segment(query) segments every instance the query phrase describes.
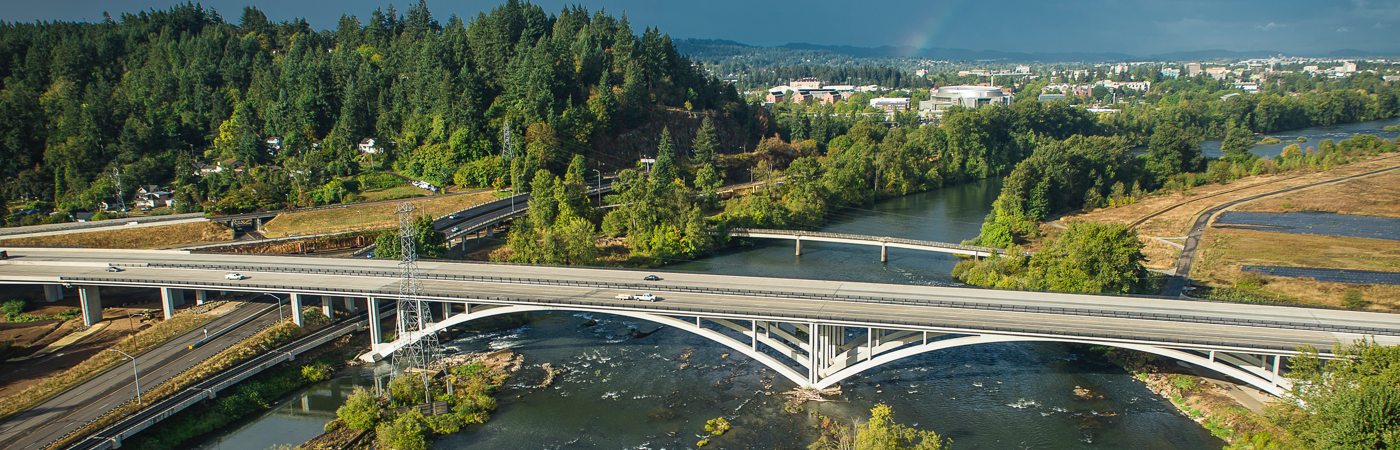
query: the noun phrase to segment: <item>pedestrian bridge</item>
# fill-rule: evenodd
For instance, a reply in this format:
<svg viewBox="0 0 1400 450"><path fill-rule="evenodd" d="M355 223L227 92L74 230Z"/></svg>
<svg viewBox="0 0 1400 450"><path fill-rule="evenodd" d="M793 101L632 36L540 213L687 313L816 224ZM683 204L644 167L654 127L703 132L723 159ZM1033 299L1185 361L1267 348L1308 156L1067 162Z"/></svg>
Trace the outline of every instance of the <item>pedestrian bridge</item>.
<svg viewBox="0 0 1400 450"><path fill-rule="evenodd" d="M881 247L881 262L888 262L888 247L957 254L978 257L987 257L993 254L1004 254L1004 250L995 248L900 238L796 230L754 229L737 228L729 230L729 236L765 239L784 239L797 241L795 255L802 255L802 241L828 242L860 245L877 246Z"/></svg>
<svg viewBox="0 0 1400 450"><path fill-rule="evenodd" d="M1065 342L1124 348L1156 354L1204 367L1276 395L1286 395L1289 385L1282 372L1288 358L1309 345L1328 357L1334 344L1366 339L1385 345L1400 345L1400 322L1390 313L1183 300L1170 298L1090 295L661 272L662 281L643 281L650 272L631 270L420 261L422 301L436 304L425 333L401 334L394 342L379 342L381 321L372 316L373 350L367 359L383 358L426 334L494 315L546 311L577 311L612 314L646 320L700 335L750 357L800 386L828 387L865 371L918 354L958 347L1011 342ZM0 261L0 284L39 284L79 291L85 321L102 321L100 287L158 288L166 292L240 291L278 294L291 300L296 321L303 306L341 296L350 304L365 304L374 317L383 301L399 302L400 271L395 261L150 251L13 248L7 261ZM663 298L657 302L618 300L616 294L648 292ZM224 279L232 270L245 276L240 280ZM121 272L106 272L108 266L122 268Z"/></svg>

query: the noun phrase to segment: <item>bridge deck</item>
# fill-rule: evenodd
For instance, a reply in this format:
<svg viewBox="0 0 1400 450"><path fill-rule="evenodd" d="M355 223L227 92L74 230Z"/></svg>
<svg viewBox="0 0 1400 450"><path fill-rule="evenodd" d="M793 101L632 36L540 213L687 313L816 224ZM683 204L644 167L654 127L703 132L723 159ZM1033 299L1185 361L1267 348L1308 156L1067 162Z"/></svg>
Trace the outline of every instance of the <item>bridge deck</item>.
<svg viewBox="0 0 1400 450"><path fill-rule="evenodd" d="M877 246L883 246L985 257L994 254L1005 254L1004 250L996 248L890 237L793 230L759 229L733 229L729 232L731 236L759 238L831 242Z"/></svg>
<svg viewBox="0 0 1400 450"><path fill-rule="evenodd" d="M1024 292L960 288L671 273L661 282L643 282L646 272L629 270L523 266L423 261L419 266L427 275L423 285L426 297L484 304L533 304L594 311L627 310L665 314L781 320L808 320L855 326L883 326L946 332L975 331L1030 336L1080 337L1087 342L1125 342L1207 349L1224 348L1253 349L1260 353L1287 354L1302 344L1329 349L1333 343L1375 334L1379 343L1400 344L1400 316L1384 313L1148 298ZM51 283L63 281L73 284L204 287L210 289L394 297L398 290L396 261L241 255L209 255L167 251L111 251L55 249L12 249L9 261L0 261L0 283ZM654 292L665 299L656 303L614 300L616 293ZM250 277L242 281L223 280L226 270L236 270ZM107 273L102 269L109 263L130 265L121 273Z"/></svg>

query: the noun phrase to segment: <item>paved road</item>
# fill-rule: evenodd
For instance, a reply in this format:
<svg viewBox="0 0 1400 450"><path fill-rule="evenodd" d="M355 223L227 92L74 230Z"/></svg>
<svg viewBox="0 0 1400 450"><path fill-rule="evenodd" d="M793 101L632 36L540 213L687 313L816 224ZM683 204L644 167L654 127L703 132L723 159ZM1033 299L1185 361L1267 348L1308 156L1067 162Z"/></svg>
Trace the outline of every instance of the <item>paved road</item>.
<svg viewBox="0 0 1400 450"><path fill-rule="evenodd" d="M1386 313L1153 298L1003 291L979 289L672 273L659 282L643 282L644 271L423 261L419 265L425 274L424 297L484 304L517 304L598 311L638 311L682 316L700 314L715 317L787 321L821 321L825 323L952 332L971 332L1074 339L1085 342L1118 342L1190 348L1289 354L1301 344L1327 349L1336 341L1347 342L1370 334L1380 342L1400 345L1400 316ZM314 295L393 297L397 292L397 261L237 255L213 255L150 251L137 254L83 250L14 249L9 264L0 263L0 282L29 283L69 276L74 284L204 286L230 290L301 292ZM665 299L656 303L615 300L616 293L653 292ZM155 265L130 268L120 274L106 274L101 267L109 263ZM231 267L250 277L243 281L226 282L222 275Z"/></svg>
<svg viewBox="0 0 1400 450"><path fill-rule="evenodd" d="M136 397L130 363L128 362L0 424L0 448L13 449L39 449L99 417L127 400ZM191 350L187 346L203 338L203 332L199 329L176 338L157 348L137 357L143 391L150 389L277 321L277 314L273 312L251 322L197 349ZM265 309L267 305L260 303L250 303L207 324L211 334Z"/></svg>
<svg viewBox="0 0 1400 450"><path fill-rule="evenodd" d="M1198 247L1201 234L1216 214L1238 204L1288 192L1311 188L1319 186L1383 173L1395 170L1397 166L1387 168L1310 184L1291 188L1283 189L1236 200L1212 207L1199 215L1194 223L1181 251L1176 268L1176 275L1171 278L1164 289L1163 295L1174 297L1181 295L1189 280L1190 272L1195 253Z"/></svg>

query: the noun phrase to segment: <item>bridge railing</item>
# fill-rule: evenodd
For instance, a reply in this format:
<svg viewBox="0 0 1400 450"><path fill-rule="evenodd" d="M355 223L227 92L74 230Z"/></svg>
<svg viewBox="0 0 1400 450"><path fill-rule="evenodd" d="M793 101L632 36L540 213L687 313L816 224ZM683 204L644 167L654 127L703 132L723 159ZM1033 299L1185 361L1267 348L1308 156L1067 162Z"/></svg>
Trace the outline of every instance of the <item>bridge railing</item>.
<svg viewBox="0 0 1400 450"><path fill-rule="evenodd" d="M663 315L705 315L735 317L761 316L802 321L851 322L850 318L833 315L774 312L755 313L751 311L683 306L663 303L625 303L564 299L547 300L542 299L471 295L451 293L431 293L430 297L455 299L465 302L493 302L503 304L553 306L572 306L603 310L641 310ZM1093 333L1063 330L1037 329L928 321L912 321L886 317L878 321L883 325L903 326L911 328L936 328L948 330L965 330L970 333L989 332L1034 336L1045 336L1126 341L1132 341L1212 347L1252 349L1294 353L1296 348L1287 346L1204 340L1166 336L1145 337L1104 333ZM220 287L236 290L255 288L271 291L306 291L304 287L280 285L238 284L219 282L194 282L182 281L171 284ZM387 298L399 296L397 290L389 291L339 288L314 288L315 291ZM151 284L151 280L77 277L62 277L65 281ZM922 305L928 302L903 299L885 299L889 303ZM1278 324L1280 328L1307 329L1309 324L1270 322ZM1184 321L1202 323L1218 323L1187 316L1178 316ZM591 282L555 282L560 285L586 285ZM1365 329L1361 327L1338 327L1322 326L1321 328L1352 329ZM1376 330L1383 332L1374 334L1395 334L1395 330ZM1330 351L1320 348L1321 354L1328 355ZM1021 311L1019 307L1006 309ZM858 298L877 299L872 297L854 297ZM514 280L525 279L500 278Z"/></svg>
<svg viewBox="0 0 1400 450"><path fill-rule="evenodd" d="M1393 329L1222 317L1212 317L1098 309L1016 305L992 303L952 301L948 300L862 296L706 287L702 286L659 286L647 284L503 277L428 273L420 276L424 279L451 281L559 286L617 290L633 290L774 298L781 298L937 307L962 309L1131 319L1198 323L1218 325L1243 326L1326 332L1391 335L1400 336L1400 328ZM188 268L213 270L385 277L401 277L400 271L377 271L311 268L227 265L151 263L147 267L164 268Z"/></svg>
<svg viewBox="0 0 1400 450"><path fill-rule="evenodd" d="M975 246L940 242L900 238L851 234L796 230L764 229L755 229L737 228L729 230L730 235L743 236L753 233L772 234L794 236L805 236L846 239L873 242L895 243L928 247L953 249L974 252L1004 254L1006 250L989 247Z"/></svg>

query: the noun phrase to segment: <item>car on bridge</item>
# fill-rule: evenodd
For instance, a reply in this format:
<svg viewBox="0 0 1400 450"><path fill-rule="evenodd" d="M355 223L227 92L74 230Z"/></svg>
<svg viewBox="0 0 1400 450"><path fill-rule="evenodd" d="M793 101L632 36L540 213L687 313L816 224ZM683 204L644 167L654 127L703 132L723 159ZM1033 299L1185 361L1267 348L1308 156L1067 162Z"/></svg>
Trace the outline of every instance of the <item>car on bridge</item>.
<svg viewBox="0 0 1400 450"><path fill-rule="evenodd" d="M241 280L245 278L247 278L246 277L238 273L229 273L224 277L228 280Z"/></svg>
<svg viewBox="0 0 1400 450"><path fill-rule="evenodd" d="M8 259L8 255L7 251L1 250L0 251L0 260L4 260Z"/></svg>
<svg viewBox="0 0 1400 450"><path fill-rule="evenodd" d="M663 279L656 275L648 275L643 279L646 281L659 281Z"/></svg>
<svg viewBox="0 0 1400 450"><path fill-rule="evenodd" d="M459 227L455 227L451 229L450 232L455 233L460 231L462 229Z"/></svg>
<svg viewBox="0 0 1400 450"><path fill-rule="evenodd" d="M113 273L122 271L123 270L119 268L114 266L107 266L105 269L106 272L113 272Z"/></svg>
<svg viewBox="0 0 1400 450"><path fill-rule="evenodd" d="M654 295L650 293L646 293L639 295L635 296L635 299L639 301L645 301L652 302L659 301L661 298Z"/></svg>

